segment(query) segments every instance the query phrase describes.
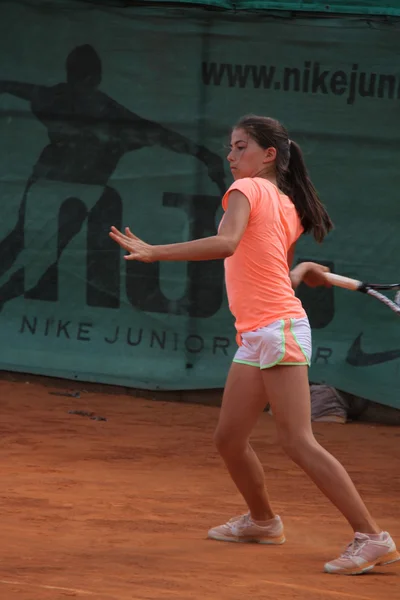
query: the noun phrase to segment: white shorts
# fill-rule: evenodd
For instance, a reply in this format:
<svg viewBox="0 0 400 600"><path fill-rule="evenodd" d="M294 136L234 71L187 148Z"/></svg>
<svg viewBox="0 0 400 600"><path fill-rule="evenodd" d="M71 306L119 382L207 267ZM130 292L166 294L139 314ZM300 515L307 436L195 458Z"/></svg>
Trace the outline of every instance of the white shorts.
<svg viewBox="0 0 400 600"><path fill-rule="evenodd" d="M310 365L312 348L310 325L307 318L278 320L269 325L250 332L241 333L242 344L238 349L234 357L233 362L254 366L263 369L272 367L276 365Z"/></svg>

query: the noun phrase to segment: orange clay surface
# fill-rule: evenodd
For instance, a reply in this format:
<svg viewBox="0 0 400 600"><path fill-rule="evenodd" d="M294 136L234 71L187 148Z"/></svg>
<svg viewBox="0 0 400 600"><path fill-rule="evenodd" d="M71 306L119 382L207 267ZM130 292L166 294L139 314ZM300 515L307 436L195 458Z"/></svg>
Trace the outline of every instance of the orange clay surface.
<svg viewBox="0 0 400 600"><path fill-rule="evenodd" d="M28 383L0 380L1 474L0 600L44 600L71 597L98 600L190 600L240 600L261 599L284 600L400 600L400 563L355 578L323 574L323 562L336 557L353 535L343 518L277 446L274 419L264 413L253 435L253 445L264 464L273 506L285 521L287 542L281 546L234 544L206 540L207 529L245 511L243 504L213 446L212 437L219 411L217 407L140 399L129 396L84 391L78 399L49 394L62 389L32 381ZM366 424L324 424L313 425L318 440L344 463L380 525L400 541L400 428ZM69 413L70 409L88 411L108 419L104 422Z"/></svg>

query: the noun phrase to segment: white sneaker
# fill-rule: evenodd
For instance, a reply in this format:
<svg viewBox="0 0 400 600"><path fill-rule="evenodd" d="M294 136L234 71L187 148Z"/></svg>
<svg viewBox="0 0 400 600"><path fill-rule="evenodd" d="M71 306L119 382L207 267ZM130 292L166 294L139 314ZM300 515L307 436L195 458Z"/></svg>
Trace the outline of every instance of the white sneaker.
<svg viewBox="0 0 400 600"><path fill-rule="evenodd" d="M281 544L285 542L284 530L282 522L279 516L276 516L264 525L260 525L254 522L249 513L231 519L226 523L209 530L208 534L208 538L221 541L244 543Z"/></svg>
<svg viewBox="0 0 400 600"><path fill-rule="evenodd" d="M325 564L324 571L331 574L358 575L370 571L376 566L384 566L400 560L400 555L392 538L387 532L382 532L379 540L373 539L369 535L361 533L356 533L353 541L347 547L344 553L337 559Z"/></svg>

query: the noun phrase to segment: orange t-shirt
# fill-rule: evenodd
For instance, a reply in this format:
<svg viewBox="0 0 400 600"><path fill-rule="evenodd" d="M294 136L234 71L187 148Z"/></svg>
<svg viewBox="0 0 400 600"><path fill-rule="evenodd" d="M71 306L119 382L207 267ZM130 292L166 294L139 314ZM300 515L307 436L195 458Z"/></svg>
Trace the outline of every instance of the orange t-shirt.
<svg viewBox="0 0 400 600"><path fill-rule="evenodd" d="M230 191L237 190L244 194L249 202L251 210L247 227L239 244L233 255L225 259L225 276L229 307L236 320L235 324L238 334L254 330L266 326L279 319L304 318L306 314L299 299L295 295L290 279L287 255L290 248L302 234L303 228L294 204L287 196L280 194L278 188L266 179L256 177L239 179L232 184L222 199L223 210L227 209ZM240 345L240 334L238 340Z"/></svg>

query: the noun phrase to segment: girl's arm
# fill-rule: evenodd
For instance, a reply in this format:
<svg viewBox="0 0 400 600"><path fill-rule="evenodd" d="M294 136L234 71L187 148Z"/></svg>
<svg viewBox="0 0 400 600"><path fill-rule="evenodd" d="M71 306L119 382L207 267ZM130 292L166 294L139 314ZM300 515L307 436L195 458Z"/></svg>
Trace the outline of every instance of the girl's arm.
<svg viewBox="0 0 400 600"><path fill-rule="evenodd" d="M250 214L250 205L248 199L240 192L234 189L229 196L229 203L218 231L217 235L192 241L163 245L150 245L139 239L126 228L124 235L113 226L109 236L130 254L123 257L127 260L138 260L144 262L167 261L194 261L222 259L232 255L235 251L246 229Z"/></svg>

